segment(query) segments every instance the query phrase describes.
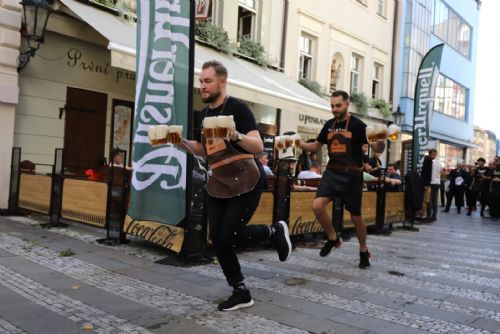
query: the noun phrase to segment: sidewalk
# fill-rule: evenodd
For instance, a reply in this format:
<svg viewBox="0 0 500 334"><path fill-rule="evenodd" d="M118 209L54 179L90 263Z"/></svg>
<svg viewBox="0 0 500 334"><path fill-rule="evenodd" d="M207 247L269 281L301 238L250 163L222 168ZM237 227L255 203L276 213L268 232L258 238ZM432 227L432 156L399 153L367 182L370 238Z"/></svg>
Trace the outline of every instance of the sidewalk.
<svg viewBox="0 0 500 334"><path fill-rule="evenodd" d="M395 231L391 236L368 235L368 244L373 256L371 270L358 269L358 244L354 237L325 259L318 256L319 249L297 247L288 262L281 263L274 251L261 249L240 254L240 258L247 284L256 303L254 307L234 312L220 312L215 305L231 293L217 264L186 267L178 267L154 263L169 255L166 251L136 238L129 244L115 247L99 245L94 240L104 237L105 231L73 222L68 229L43 229L38 226L45 217L0 217L0 333L63 334L96 332L103 333L344 333L500 333L500 221L454 213L440 213L436 223L419 225L420 232Z"/></svg>

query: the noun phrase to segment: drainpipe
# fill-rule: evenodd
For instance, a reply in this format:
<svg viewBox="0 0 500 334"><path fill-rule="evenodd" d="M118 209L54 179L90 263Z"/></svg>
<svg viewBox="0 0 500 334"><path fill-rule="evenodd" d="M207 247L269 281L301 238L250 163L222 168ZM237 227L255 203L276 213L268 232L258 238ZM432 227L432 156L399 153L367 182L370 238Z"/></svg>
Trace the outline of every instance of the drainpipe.
<svg viewBox="0 0 500 334"><path fill-rule="evenodd" d="M394 95L394 84L395 68L396 64L395 60L397 53L398 55L398 50L396 50L397 39L398 33L397 35L398 23L399 0L395 0L395 7L394 11L393 28L392 47L391 68L390 91L390 99L394 105L393 97Z"/></svg>
<svg viewBox="0 0 500 334"><path fill-rule="evenodd" d="M280 61L279 68L280 66L280 71L284 72L285 65L286 43L288 21L289 1L290 0L284 0L284 7L283 22L282 33L281 50Z"/></svg>

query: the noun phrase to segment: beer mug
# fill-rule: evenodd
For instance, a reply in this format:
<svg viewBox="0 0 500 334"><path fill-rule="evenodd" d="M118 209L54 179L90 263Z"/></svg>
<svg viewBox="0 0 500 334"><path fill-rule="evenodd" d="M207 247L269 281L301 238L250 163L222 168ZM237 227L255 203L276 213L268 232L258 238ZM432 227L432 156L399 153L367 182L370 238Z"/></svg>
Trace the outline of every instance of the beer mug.
<svg viewBox="0 0 500 334"><path fill-rule="evenodd" d="M294 147L299 148L300 148L301 140L301 138L299 134L294 134L293 136L292 134L293 143Z"/></svg>
<svg viewBox="0 0 500 334"><path fill-rule="evenodd" d="M375 125L376 139L379 141L383 141L387 139L388 137L388 129L386 124L377 124Z"/></svg>
<svg viewBox="0 0 500 334"><path fill-rule="evenodd" d="M234 118L231 114L230 116L218 116L217 119L217 132L218 138L229 139L230 135L234 130L235 126Z"/></svg>
<svg viewBox="0 0 500 334"><path fill-rule="evenodd" d="M154 126L150 126L148 129L148 137L151 145L157 145L158 143L158 141L156 139L156 127Z"/></svg>
<svg viewBox="0 0 500 334"><path fill-rule="evenodd" d="M293 146L294 144L294 138L290 135L286 135L282 137L286 138L285 139L285 148L287 149Z"/></svg>
<svg viewBox="0 0 500 334"><path fill-rule="evenodd" d="M204 134L207 139L212 140L216 138L217 138L217 118L215 117L205 117L203 121Z"/></svg>
<svg viewBox="0 0 500 334"><path fill-rule="evenodd" d="M401 131L401 128L395 124L391 124L388 128L388 139L391 141L396 141L399 139Z"/></svg>
<svg viewBox="0 0 500 334"><path fill-rule="evenodd" d="M174 144L180 144L182 140L183 125L171 125L168 130L167 138L167 142Z"/></svg>
<svg viewBox="0 0 500 334"><path fill-rule="evenodd" d="M168 142L168 140L169 126L165 125L157 125L156 128L156 140L158 144L167 144Z"/></svg>
<svg viewBox="0 0 500 334"><path fill-rule="evenodd" d="M275 139L275 147L277 150L281 150L285 149L285 136L276 136Z"/></svg>
<svg viewBox="0 0 500 334"><path fill-rule="evenodd" d="M373 143L377 141L376 131L374 126L368 125L366 128L366 133L367 139L369 143Z"/></svg>

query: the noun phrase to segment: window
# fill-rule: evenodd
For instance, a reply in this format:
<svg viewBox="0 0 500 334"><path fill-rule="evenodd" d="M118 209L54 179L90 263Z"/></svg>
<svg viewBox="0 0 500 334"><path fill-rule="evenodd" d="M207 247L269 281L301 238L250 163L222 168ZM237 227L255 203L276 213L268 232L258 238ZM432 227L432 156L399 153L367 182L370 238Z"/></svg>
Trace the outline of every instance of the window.
<svg viewBox="0 0 500 334"><path fill-rule="evenodd" d="M383 17L386 17L385 0L377 0L377 14Z"/></svg>
<svg viewBox="0 0 500 334"><path fill-rule="evenodd" d="M381 82L383 75L383 67L381 64L375 63L374 66L373 70L372 91L372 98L375 99L380 99L381 95Z"/></svg>
<svg viewBox="0 0 500 334"><path fill-rule="evenodd" d="M444 165L447 169L448 167L454 168L458 163L464 163L464 149L457 146L443 143L440 143L439 148L439 159L440 163Z"/></svg>
<svg viewBox="0 0 500 334"><path fill-rule="evenodd" d="M468 58L470 57L470 42L471 28L469 24L450 8L441 0L436 0L434 10L434 22L433 20L432 30L435 35L445 42L464 56Z"/></svg>
<svg viewBox="0 0 500 334"><path fill-rule="evenodd" d="M351 65L350 86L350 94L358 93L359 92L360 80L361 58L362 59L360 55L353 54L351 60Z"/></svg>
<svg viewBox="0 0 500 334"><path fill-rule="evenodd" d="M313 41L312 37L306 34L302 34L300 38L300 50L299 73L299 79L305 79L312 80L311 72L312 70L312 61L313 57L312 52L312 47Z"/></svg>
<svg viewBox="0 0 500 334"><path fill-rule="evenodd" d="M467 94L467 89L454 81L440 74L436 87L436 93L434 106L434 110L454 118L465 121Z"/></svg>
<svg viewBox="0 0 500 334"><path fill-rule="evenodd" d="M407 0L407 10L405 24L405 41L403 63L403 69L402 96L406 96L412 98L414 97L414 91L417 75L421 60L428 50L429 46L430 32L430 23L432 16L430 4L424 0L417 2L411 0Z"/></svg>
<svg viewBox="0 0 500 334"><path fill-rule="evenodd" d="M238 39L244 38L248 38L253 40L255 36L256 14L255 4L255 0L239 0L240 5L238 8Z"/></svg>

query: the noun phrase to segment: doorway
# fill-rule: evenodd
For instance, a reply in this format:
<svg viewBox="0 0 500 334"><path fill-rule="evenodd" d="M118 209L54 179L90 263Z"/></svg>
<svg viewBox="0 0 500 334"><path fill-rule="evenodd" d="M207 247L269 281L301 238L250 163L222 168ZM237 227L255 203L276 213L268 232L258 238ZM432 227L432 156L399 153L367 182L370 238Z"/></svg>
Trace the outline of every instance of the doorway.
<svg viewBox="0 0 500 334"><path fill-rule="evenodd" d="M81 172L86 169L90 168L95 169L102 165L104 158L107 102L107 94L76 88L68 87L67 91L65 111L64 161L66 166L73 172Z"/></svg>

